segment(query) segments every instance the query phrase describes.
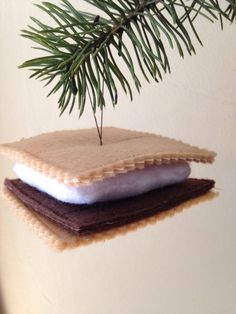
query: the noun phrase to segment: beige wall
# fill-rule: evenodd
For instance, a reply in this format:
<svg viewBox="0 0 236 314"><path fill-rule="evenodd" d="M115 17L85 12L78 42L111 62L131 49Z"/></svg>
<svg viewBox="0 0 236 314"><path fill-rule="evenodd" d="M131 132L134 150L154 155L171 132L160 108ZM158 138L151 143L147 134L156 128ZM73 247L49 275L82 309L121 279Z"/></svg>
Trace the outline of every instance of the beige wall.
<svg viewBox="0 0 236 314"><path fill-rule="evenodd" d="M129 235L80 249L69 251L59 254L52 251L22 222L13 213L12 209L1 200L0 207L0 281L3 300L8 314L106 314L110 313L137 314L149 313L182 314L222 314L233 314L236 310L236 253L236 199L235 195L236 175L236 147L235 143L236 129L236 106L235 93L236 71L236 26L226 26L223 33L217 25L211 25L203 21L198 25L204 44L204 49L197 44L197 56L186 57L184 61L171 51L172 74L164 76L164 82L158 85L143 83L142 93L131 103L122 95L115 111L109 107L105 112L105 124L157 133L180 139L215 151L219 154L214 165L210 166L195 165L192 170L194 175L214 178L220 195L217 199L194 207L172 218ZM46 92L38 81L26 79L29 73L25 70L18 70L16 66L26 59L35 56L30 48L31 43L19 37L19 30L27 24L29 15L39 15L29 0L0 0L0 142L6 142L48 131L66 128L80 128L94 126L90 109L80 121L76 112L69 118L66 114L59 120L55 98L45 99ZM0 164L0 180L12 175L11 169L12 163L1 157ZM86 10L86 4L81 7Z"/></svg>

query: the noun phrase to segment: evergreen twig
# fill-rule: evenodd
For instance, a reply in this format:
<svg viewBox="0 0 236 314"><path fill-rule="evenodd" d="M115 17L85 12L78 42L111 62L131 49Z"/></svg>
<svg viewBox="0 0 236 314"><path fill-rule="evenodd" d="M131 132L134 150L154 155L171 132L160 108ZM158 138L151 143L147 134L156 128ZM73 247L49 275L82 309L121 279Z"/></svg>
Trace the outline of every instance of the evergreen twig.
<svg viewBox="0 0 236 314"><path fill-rule="evenodd" d="M186 50L190 54L195 53L193 42L194 36L200 44L202 44L195 26L195 21L198 16L206 18L211 22L219 20L222 28L224 18L232 22L236 20L236 0L220 0L221 6L218 0L107 0L84 0L101 11L100 15L80 11L74 8L68 0L61 0L61 6L46 2L36 6L50 16L55 25L51 27L31 16L34 26L29 26L27 30L22 30L22 36L34 41L37 45L36 49L42 50L47 55L26 61L20 67L29 69L33 72L31 76L44 81L48 85L57 80L50 92L49 95L61 91L58 103L61 115L69 107L69 114L73 111L77 99L78 103L79 115L83 115L87 97L89 96L101 143L102 137L103 109L106 103L104 96L104 89L108 91L113 107L118 103L118 84L133 100L131 81L140 92L141 85L137 69L137 65L145 79L149 82L151 78L158 82L162 78L162 74L170 70L170 65L167 53L167 44L172 48L176 47L182 58ZM127 78L120 68L118 59L121 59L127 68L131 79ZM96 118L96 111L98 107L101 111L101 125L99 130ZM130 49L130 43L133 48L133 54Z"/></svg>

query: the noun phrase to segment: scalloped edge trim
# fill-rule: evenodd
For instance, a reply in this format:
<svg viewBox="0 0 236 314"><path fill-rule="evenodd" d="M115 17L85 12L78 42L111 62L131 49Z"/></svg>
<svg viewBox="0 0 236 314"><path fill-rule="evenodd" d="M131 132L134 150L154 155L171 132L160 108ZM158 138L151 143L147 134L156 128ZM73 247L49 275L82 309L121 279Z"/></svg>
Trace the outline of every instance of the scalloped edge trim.
<svg viewBox="0 0 236 314"><path fill-rule="evenodd" d="M15 210L16 214L28 224L38 236L46 242L50 247L59 252L63 251L66 249L71 249L86 246L94 243L107 241L119 236L123 236L130 232L136 231L139 229L155 223L169 217L171 217L194 205L198 204L205 201L209 201L217 197L219 193L214 191L210 191L203 195L185 202L162 213L157 214L153 216L134 223L99 233L88 236L77 236L59 227L40 215L26 207L22 202L15 197L13 193L3 186L1 193L3 197Z"/></svg>
<svg viewBox="0 0 236 314"><path fill-rule="evenodd" d="M72 176L68 173L37 158L29 154L13 148L8 147L5 145L0 145L0 153L13 160L19 162L44 175L59 182L71 186L88 185L92 183L92 182L101 181L107 178L117 176L115 175L126 173L133 170L146 168L146 166L185 161L186 162L192 162L211 163L214 161L216 154L207 150L200 149L196 147L183 143L195 149L199 149L199 152L177 153L179 152L171 153L159 153L151 155L146 155L127 159L99 168L85 172L78 176Z"/></svg>

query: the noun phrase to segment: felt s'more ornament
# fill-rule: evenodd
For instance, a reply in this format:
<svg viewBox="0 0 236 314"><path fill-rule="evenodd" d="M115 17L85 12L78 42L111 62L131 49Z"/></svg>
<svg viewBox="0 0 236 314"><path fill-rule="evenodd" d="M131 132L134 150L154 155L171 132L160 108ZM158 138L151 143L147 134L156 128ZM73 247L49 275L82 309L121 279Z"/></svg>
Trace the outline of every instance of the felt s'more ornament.
<svg viewBox="0 0 236 314"><path fill-rule="evenodd" d="M62 248L83 244L100 236L115 235L121 227L126 231L133 228L134 224L142 224L151 217L156 217L186 202L196 198L208 192L214 185L214 181L207 179L190 179L190 162L212 163L216 154L172 139L157 135L109 127L105 127L104 132L104 144L99 146L95 129L61 131L39 135L31 138L0 146L0 152L14 161L14 170L19 179L6 179L4 185L4 196L15 205L27 221L46 237L49 242Z"/></svg>
<svg viewBox="0 0 236 314"><path fill-rule="evenodd" d="M205 1L197 0L191 5L186 1L170 1L148 0L142 1L88 0L98 14L78 10L67 0L62 0L61 5L45 2L35 5L53 21L50 26L32 17L34 25L23 31L21 35L37 43L37 49L42 50L43 56L26 61L20 67L27 67L33 72L31 76L45 81L47 85L54 84L49 94L60 92L58 103L60 114L78 109L80 117L83 113L86 105L91 105L96 128L80 130L67 130L44 134L0 146L0 152L14 161L14 170L18 178L12 180L6 179L4 183L3 194L32 227L53 246L62 249L88 243L134 229L171 213L176 209L207 193L214 185L214 180L190 178L190 162L213 163L215 153L155 134L151 134L103 126L104 107L110 101L115 106L118 101L119 85L133 100L132 83L139 92L141 87L140 74L148 81L153 80L157 82L162 79L162 75L171 69L166 46L177 47L179 54L183 57L185 48L190 55L195 51L192 41L192 35L201 43L194 23L198 16L207 17L211 20L217 20L219 15L222 26L224 19L234 22L236 14L235 1ZM100 124L96 115L100 111Z"/></svg>

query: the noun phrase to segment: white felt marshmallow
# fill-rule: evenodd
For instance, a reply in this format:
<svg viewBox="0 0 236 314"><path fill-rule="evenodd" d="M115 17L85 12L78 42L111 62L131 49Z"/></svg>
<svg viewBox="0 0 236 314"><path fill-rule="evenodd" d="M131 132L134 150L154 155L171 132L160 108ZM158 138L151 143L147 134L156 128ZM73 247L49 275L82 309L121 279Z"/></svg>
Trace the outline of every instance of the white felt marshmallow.
<svg viewBox="0 0 236 314"><path fill-rule="evenodd" d="M154 189L181 182L187 179L190 173L189 163L183 162L181 163L166 164L149 166L143 169L138 169L106 179L102 181L94 182L90 185L86 186L68 186L55 180L49 178L40 173L35 171L28 167L22 164L15 164L14 169L15 172L22 181L50 195L58 200L69 203L78 204L89 204L97 202L113 200L129 197L144 193Z"/></svg>

